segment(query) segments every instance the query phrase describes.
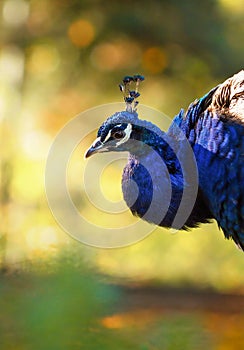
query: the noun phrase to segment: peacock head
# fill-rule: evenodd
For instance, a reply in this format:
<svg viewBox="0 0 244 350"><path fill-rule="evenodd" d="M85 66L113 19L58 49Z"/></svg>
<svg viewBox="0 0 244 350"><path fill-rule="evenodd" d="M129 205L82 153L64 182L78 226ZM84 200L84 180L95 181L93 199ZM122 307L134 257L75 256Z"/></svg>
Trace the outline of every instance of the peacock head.
<svg viewBox="0 0 244 350"><path fill-rule="evenodd" d="M126 104L126 110L116 113L107 119L101 126L98 131L97 137L96 139L86 153L85 157L89 157L95 153L99 153L111 151L122 151L129 150L129 140L131 140L135 132L135 126L138 119L137 108L138 102L137 98L141 95L138 90L140 82L144 81L144 77L140 75L135 75L133 76L125 76L122 83L119 86L120 90L123 94L124 100ZM135 89L131 89L131 84L135 84Z"/></svg>
<svg viewBox="0 0 244 350"><path fill-rule="evenodd" d="M98 131L96 140L95 140L87 151L85 156L87 158L96 153L99 153L113 151L128 151L132 153L135 153L139 151L145 143L149 144L148 140L153 141L153 134L162 133L161 130L151 123L138 118L137 110L138 102L137 98L141 95L138 91L140 82L144 80L144 76L139 75L132 76L126 76L123 80L123 84L118 85L122 93L123 92L126 105L126 110L117 112L108 118L100 127ZM129 87L134 83L135 85L135 89L130 91Z"/></svg>
<svg viewBox="0 0 244 350"><path fill-rule="evenodd" d="M92 143L91 147L87 150L86 154L86 158L87 158L96 153L99 153L113 151L127 151L129 146L128 141L132 139L133 127L133 120L127 120L130 119L136 118L136 117L127 112L118 112L113 115L106 120L101 126L98 131L96 140ZM130 118L126 118L127 115Z"/></svg>

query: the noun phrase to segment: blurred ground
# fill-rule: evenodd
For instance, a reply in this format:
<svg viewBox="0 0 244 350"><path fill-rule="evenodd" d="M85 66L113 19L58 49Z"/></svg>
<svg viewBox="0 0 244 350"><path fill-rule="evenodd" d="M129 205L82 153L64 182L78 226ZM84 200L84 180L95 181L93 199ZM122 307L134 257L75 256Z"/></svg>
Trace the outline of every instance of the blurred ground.
<svg viewBox="0 0 244 350"><path fill-rule="evenodd" d="M63 261L62 265L57 265L55 270L48 273L40 272L40 266L35 272L15 273L8 271L1 274L0 301L1 310L0 321L0 339L1 349L83 349L159 349L170 349L174 350L183 349L226 349L230 350L241 349L244 344L242 328L244 317L244 296L233 294L218 294L210 290L199 290L163 287L153 287L144 285L112 285L103 281L102 277L82 266L76 267Z"/></svg>

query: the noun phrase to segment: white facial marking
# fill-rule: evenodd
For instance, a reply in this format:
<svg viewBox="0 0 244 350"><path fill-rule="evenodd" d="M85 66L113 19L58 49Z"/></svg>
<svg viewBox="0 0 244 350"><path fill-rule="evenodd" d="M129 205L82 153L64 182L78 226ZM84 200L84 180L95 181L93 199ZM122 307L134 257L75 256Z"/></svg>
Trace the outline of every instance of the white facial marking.
<svg viewBox="0 0 244 350"><path fill-rule="evenodd" d="M93 142L91 147L95 147L96 144L99 140L100 142L100 137L96 138L94 142ZM101 146L102 146L102 145L101 144Z"/></svg>
<svg viewBox="0 0 244 350"><path fill-rule="evenodd" d="M111 134L111 131L113 130L110 129L103 142L104 143L110 138Z"/></svg>
<svg viewBox="0 0 244 350"><path fill-rule="evenodd" d="M125 134L124 138L120 140L116 143L116 147L126 142L130 137L132 129L132 126L129 122L128 124L125 130L124 129Z"/></svg>
<svg viewBox="0 0 244 350"><path fill-rule="evenodd" d="M108 133L103 142L104 143L107 141L109 141L107 140L111 137L112 129L110 129ZM119 127L123 124L119 124L119 125L116 126Z"/></svg>

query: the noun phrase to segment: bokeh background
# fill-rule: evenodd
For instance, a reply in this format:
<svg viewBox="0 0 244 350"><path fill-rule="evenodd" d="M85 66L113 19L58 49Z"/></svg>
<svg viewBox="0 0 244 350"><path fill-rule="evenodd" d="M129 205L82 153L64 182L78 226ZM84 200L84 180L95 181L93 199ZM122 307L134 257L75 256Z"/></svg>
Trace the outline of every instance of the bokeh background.
<svg viewBox="0 0 244 350"><path fill-rule="evenodd" d="M106 349L181 349L235 349L244 347L241 324L244 320L243 307L238 314L228 309L228 302L224 303L231 323L226 324L225 314L203 310L179 312L173 308L165 313L150 310L150 301L144 310L141 304L137 311L118 309L121 299L126 306L127 295L122 288L177 288L176 305L181 304L181 288L209 293L218 293L236 298L244 294L244 255L232 243L225 240L214 223L187 232L180 232L174 235L163 229L156 229L149 237L134 245L124 248L108 250L85 246L69 237L57 224L47 205L44 183L45 161L54 137L63 126L77 114L98 105L122 100L117 85L124 75L139 73L146 76L142 91L141 103L156 108L172 117L182 108L220 82L243 68L244 50L243 42L244 28L244 9L242 0L164 1L53 0L5 0L0 3L1 26L0 35L0 121L1 143L1 179L0 266L1 270L0 295L1 314L0 339L1 349L94 349L98 347ZM102 177L103 191L110 200L121 199L120 181L123 163L108 166ZM83 159L78 151L73 160L70 181L76 204L83 203L82 180ZM92 221L98 217L84 205L80 207ZM93 133L78 150L83 152L93 138ZM102 216L98 224L104 225Z"/></svg>

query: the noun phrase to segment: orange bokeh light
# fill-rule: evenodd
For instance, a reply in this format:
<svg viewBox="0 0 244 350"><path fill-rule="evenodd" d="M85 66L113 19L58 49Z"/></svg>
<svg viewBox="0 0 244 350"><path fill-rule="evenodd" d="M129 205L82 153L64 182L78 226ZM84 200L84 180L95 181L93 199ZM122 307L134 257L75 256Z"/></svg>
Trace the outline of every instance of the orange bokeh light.
<svg viewBox="0 0 244 350"><path fill-rule="evenodd" d="M118 40L115 42L109 42L101 43L93 49L91 56L91 60L94 65L99 69L105 71L111 71L116 69L131 68L137 66L140 60L141 56L141 51L139 47L136 43L126 40Z"/></svg>
<svg viewBox="0 0 244 350"><path fill-rule="evenodd" d="M80 19L80 20L73 22L70 26L68 30L68 35L71 41L75 46L80 47L85 47L89 46L94 39L95 35L95 29L92 23L87 20Z"/></svg>
<svg viewBox="0 0 244 350"><path fill-rule="evenodd" d="M158 47L150 47L143 53L142 64L143 68L150 73L155 74L162 72L166 67L167 65L167 57L165 52L162 48Z"/></svg>
<svg viewBox="0 0 244 350"><path fill-rule="evenodd" d="M101 321L101 324L105 327L109 329L118 329L135 326L143 326L151 322L153 322L159 318L162 317L163 311L161 308L153 308L149 309L144 309L132 310L128 312L119 313L112 315L104 317Z"/></svg>

